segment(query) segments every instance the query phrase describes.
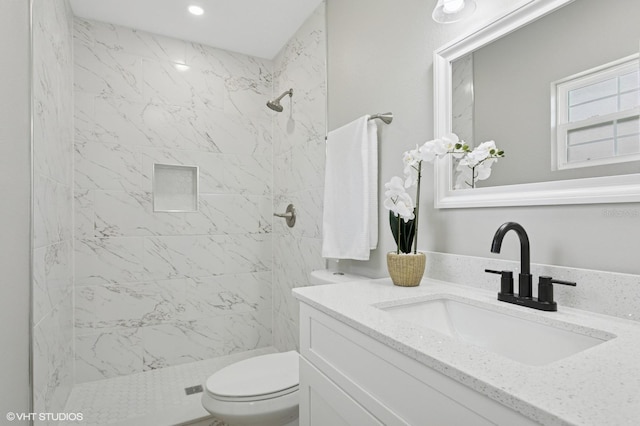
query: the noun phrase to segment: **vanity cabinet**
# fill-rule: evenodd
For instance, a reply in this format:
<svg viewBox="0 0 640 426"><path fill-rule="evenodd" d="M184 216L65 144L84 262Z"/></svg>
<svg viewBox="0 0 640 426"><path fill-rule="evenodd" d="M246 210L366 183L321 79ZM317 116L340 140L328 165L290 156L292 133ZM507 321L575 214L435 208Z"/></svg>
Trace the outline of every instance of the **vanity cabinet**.
<svg viewBox="0 0 640 426"><path fill-rule="evenodd" d="M344 425L362 426L375 425L488 425L529 426L537 423L485 396L306 304L301 302L300 307L300 411L300 425L305 426Z"/></svg>

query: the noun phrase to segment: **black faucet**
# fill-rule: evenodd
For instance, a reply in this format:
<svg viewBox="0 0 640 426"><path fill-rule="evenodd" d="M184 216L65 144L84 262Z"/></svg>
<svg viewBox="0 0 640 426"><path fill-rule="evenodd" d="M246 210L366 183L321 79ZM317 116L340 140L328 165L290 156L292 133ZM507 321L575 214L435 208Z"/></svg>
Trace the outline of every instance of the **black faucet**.
<svg viewBox="0 0 640 426"><path fill-rule="evenodd" d="M576 283L572 282L557 280L547 276L541 276L538 289L538 298L532 297L532 276L530 272L530 248L528 235L525 230L520 224L513 222L506 222L498 228L494 236L491 247L491 253L500 253L502 242L506 233L511 230L515 231L519 238L521 251L521 264L519 276L519 294L513 294L513 273L510 271L498 271L485 269L485 272L497 274L501 275L501 289L498 295L498 300L546 311L557 311L557 305L553 298L553 283L576 286Z"/></svg>
<svg viewBox="0 0 640 426"><path fill-rule="evenodd" d="M528 235L525 230L520 224L513 222L506 222L498 228L494 236L491 247L491 253L500 253L503 239L506 233L511 230L514 230L518 236L520 241L521 260L521 264L519 276L519 297L532 297L532 277L530 273L530 247Z"/></svg>

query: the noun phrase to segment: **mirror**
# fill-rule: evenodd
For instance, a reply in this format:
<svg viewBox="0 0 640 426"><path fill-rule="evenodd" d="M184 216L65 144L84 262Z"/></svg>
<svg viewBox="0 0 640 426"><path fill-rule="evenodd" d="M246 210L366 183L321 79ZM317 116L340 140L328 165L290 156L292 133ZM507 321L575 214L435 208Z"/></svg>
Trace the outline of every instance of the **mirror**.
<svg viewBox="0 0 640 426"><path fill-rule="evenodd" d="M638 106L640 97L637 54L640 31L634 19L640 12L640 2L629 0L616 2L552 0L532 1L472 34L458 39L434 52L436 138L452 130L466 141L477 144L492 139L507 155L494 165L491 177L473 189L453 190L452 160L439 162L436 172L436 207L477 207L518 205L623 202L640 200L640 113ZM575 100L581 92L574 87L571 92L562 88L569 84L609 73L622 62L630 64L624 78L614 80L623 89L616 102L627 105L630 97L632 103L627 116L622 117L618 111L604 111L613 115L613 126L595 122L589 113L583 113L586 124L582 126L562 123L561 93ZM570 146L577 140L586 141L584 128L588 128L597 143ZM622 154L612 161L608 156L613 145ZM593 102L584 102L573 109L592 108ZM603 137L605 129L618 135L618 139ZM599 99L607 96L591 95Z"/></svg>

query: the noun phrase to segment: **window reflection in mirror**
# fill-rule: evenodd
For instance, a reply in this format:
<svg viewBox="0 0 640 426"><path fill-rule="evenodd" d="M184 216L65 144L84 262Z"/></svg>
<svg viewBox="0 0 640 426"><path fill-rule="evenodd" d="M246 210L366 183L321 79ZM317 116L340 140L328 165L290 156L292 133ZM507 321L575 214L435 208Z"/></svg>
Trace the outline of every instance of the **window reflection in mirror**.
<svg viewBox="0 0 640 426"><path fill-rule="evenodd" d="M640 160L640 75L638 55L633 56L597 67L552 83L552 112L551 116L552 170L558 170L628 162Z"/></svg>

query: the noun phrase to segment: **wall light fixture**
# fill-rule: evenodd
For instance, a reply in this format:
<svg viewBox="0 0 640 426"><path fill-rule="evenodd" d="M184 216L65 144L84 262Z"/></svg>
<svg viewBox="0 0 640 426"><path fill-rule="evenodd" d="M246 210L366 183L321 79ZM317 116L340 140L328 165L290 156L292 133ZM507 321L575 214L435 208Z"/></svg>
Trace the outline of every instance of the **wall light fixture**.
<svg viewBox="0 0 640 426"><path fill-rule="evenodd" d="M438 0L437 4L432 14L432 18L439 23L451 23L459 21L472 15L476 8L476 4L475 0Z"/></svg>

